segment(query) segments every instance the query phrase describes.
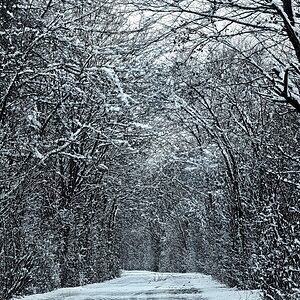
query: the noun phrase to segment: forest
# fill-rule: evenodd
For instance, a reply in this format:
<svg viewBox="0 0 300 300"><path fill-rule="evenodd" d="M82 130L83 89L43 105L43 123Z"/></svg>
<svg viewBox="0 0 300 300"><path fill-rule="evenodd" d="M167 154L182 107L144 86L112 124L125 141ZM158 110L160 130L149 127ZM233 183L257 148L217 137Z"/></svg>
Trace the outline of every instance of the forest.
<svg viewBox="0 0 300 300"><path fill-rule="evenodd" d="M300 0L0 0L0 300L8 300L14 297L50 291L57 288L77 286L118 277L121 269L173 272L199 272L210 275L231 287L262 290L264 300L286 300L299 299L300 279L300 144Z"/></svg>

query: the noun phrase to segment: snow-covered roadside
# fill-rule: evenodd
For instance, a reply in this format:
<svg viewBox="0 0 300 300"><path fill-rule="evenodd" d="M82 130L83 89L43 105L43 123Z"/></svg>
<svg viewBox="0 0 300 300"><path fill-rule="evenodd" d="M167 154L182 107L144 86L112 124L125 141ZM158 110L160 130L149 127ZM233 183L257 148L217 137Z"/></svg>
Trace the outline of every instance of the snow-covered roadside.
<svg viewBox="0 0 300 300"><path fill-rule="evenodd" d="M234 289L228 288L214 280L209 276L197 273L157 273L145 271L123 271L121 278L116 279L100 283L83 286L79 287L59 289L48 293L28 296L21 299L28 300L89 300L132 299L169 299L226 300L256 300L260 299L258 291L241 291Z"/></svg>

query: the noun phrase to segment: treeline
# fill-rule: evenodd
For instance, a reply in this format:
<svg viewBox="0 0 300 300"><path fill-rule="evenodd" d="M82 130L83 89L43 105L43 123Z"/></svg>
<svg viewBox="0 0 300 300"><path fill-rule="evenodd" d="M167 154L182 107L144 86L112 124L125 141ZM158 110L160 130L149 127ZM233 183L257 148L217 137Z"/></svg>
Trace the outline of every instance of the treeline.
<svg viewBox="0 0 300 300"><path fill-rule="evenodd" d="M176 2L158 1L147 1L140 9L149 9L172 27L167 40L170 46L167 59L160 62L168 66L163 73L166 80L161 82L161 100L166 102L164 113L152 122L163 137L153 141L155 150L148 149L141 158L141 164L139 184L134 183L135 191L131 196L132 206L127 207L135 221L125 232L132 237L123 240L122 260L126 268L144 268L163 271L198 271L210 274L229 285L244 288L258 288L262 290L264 299L299 299L299 214L299 52L300 48L298 26L299 14L297 5L287 1L264 3L260 1L205 1L206 5L197 1ZM125 219L125 224L131 222Z"/></svg>
<svg viewBox="0 0 300 300"><path fill-rule="evenodd" d="M299 288L300 247L299 240L299 99L300 49L297 6L289 1L265 3L258 1L206 1L200 5L198 1L102 1L2 0L0 4L0 55L1 63L0 98L0 298L6 300L18 295L49 291L56 288L102 281L119 275L120 268L143 269L158 271L197 271L210 274L231 286L262 289L265 299L296 299Z"/></svg>
<svg viewBox="0 0 300 300"><path fill-rule="evenodd" d="M17 295L49 291L55 288L79 285L113 278L120 273L114 233L119 182L115 174L124 167L129 138L128 132L129 120L133 119L131 101L122 86L116 66L121 68L123 57L118 54L120 46L127 41L128 36L117 34L121 27L125 29L126 19L110 1L29 1L0 1L0 57L1 61L0 154L0 298L5 300ZM126 73L125 64L120 77Z"/></svg>
<svg viewBox="0 0 300 300"><path fill-rule="evenodd" d="M169 94L174 103L164 110L164 115L170 116L169 120L158 118L151 124L159 132L151 147L142 152L138 161L139 166L129 188L126 202L122 202L122 211L126 212L120 221L121 233L121 262L124 269L149 269L154 271L183 272L197 271L209 274L230 286L248 289L262 289L265 299L297 299L299 295L299 234L299 116L287 106L279 107L272 102L265 101L265 95L261 95L262 89L267 94L272 92L272 86L267 86L264 78L260 77L258 72L228 49L212 50L212 58L204 64L186 63L171 73L175 83L170 86ZM258 78L254 87L248 84L254 78ZM233 61L242 65L238 69ZM190 76L191 72L202 76Z"/></svg>
<svg viewBox="0 0 300 300"><path fill-rule="evenodd" d="M297 299L299 284L299 242L297 236L299 232L299 159L299 116L288 107L279 107L265 100L261 92L271 93L272 86L266 87L266 82L250 64L243 63L234 51L223 49L211 50L212 57L203 64L193 62L177 67L172 74L175 83L170 87L170 98L177 102L168 112L172 117L173 126L160 123L160 131L165 133L164 142L156 141L156 149L163 149L162 154L150 149L142 158L139 180L133 183L131 197L132 205L123 208L129 216L123 225L125 231L121 257L125 268L185 272L196 271L210 274L229 285L247 289L263 289L265 299ZM254 86L248 86L252 78L257 78ZM126 225L134 215L134 221L130 227ZM240 62L240 68L235 67ZM191 72L198 75L191 76Z"/></svg>

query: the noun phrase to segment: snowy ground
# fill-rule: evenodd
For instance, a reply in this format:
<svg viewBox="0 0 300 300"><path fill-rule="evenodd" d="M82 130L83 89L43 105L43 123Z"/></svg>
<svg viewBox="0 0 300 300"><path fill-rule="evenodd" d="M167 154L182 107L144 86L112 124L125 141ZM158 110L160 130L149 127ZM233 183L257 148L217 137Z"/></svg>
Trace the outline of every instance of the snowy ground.
<svg viewBox="0 0 300 300"><path fill-rule="evenodd" d="M59 289L50 293L33 295L21 299L28 300L96 300L127 299L133 300L142 299L154 300L157 299L177 299L212 300L260 300L258 291L240 291L233 289L227 288L223 285L211 279L212 277L197 273L158 273L143 271L125 271L120 278L97 284L92 284L80 287L72 288Z"/></svg>

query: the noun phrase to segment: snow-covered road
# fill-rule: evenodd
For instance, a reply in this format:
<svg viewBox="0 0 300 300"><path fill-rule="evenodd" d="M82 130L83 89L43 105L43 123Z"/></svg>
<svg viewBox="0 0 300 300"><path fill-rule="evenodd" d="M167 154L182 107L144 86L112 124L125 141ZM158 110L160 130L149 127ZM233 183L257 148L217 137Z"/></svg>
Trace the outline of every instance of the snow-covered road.
<svg viewBox="0 0 300 300"><path fill-rule="evenodd" d="M145 271L123 271L121 278L116 279L96 284L92 284L80 287L60 289L46 294L39 294L25 297L24 300L97 300L126 299L146 299L150 300L167 299L222 300L259 300L259 293L256 291L241 291L227 288L223 285L215 281L209 276L197 273L157 273Z"/></svg>

